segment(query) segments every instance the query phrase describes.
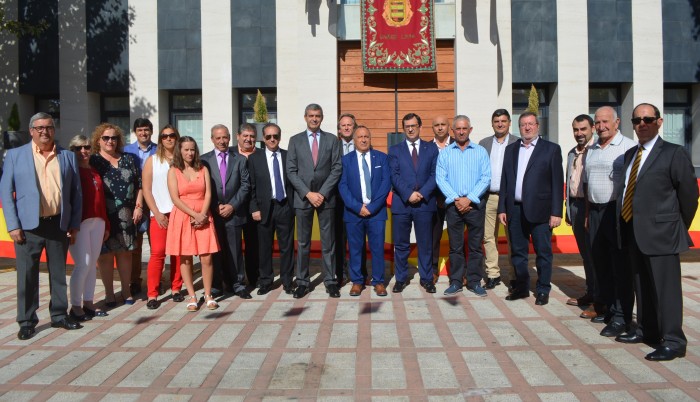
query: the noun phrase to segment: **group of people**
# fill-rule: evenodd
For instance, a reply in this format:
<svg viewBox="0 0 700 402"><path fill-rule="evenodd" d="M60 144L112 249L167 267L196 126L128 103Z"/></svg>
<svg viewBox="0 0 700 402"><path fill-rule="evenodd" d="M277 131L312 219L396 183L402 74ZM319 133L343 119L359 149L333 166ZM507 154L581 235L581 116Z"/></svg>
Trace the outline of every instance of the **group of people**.
<svg viewBox="0 0 700 402"><path fill-rule="evenodd" d="M185 283L188 310L219 307L215 299L226 292L250 300L249 288L264 296L273 289L272 251L276 233L280 257L279 273L283 291L298 299L311 291L309 261L314 214L319 218L323 286L330 297L340 297L340 287L350 282L350 296L359 296L368 284L378 296L387 296L384 253L387 208L391 208L395 282L391 292L400 293L409 285L408 264L413 226L418 257L418 283L427 293L436 293L440 241L446 220L449 240L449 285L443 294L453 296L465 288L481 298L502 282L497 245L499 225L505 225L513 270L506 301L530 297L528 254L530 240L536 253L535 305L548 304L552 272L552 230L561 224L566 191L566 222L571 224L585 265L587 293L567 303L590 307L581 316L608 323L601 333L622 342L648 342L660 345L647 359L666 360L684 355L679 253L689 247L688 229L697 207L698 189L690 157L684 150L657 137L663 119L654 105L642 104L634 109L632 120L640 145L618 133L619 120L613 108L600 108L592 120L587 114L575 117L572 128L578 145L568 154L565 192L561 147L540 137L538 115L526 111L517 119L521 137L510 134L511 118L507 110L498 108L492 115L493 134L476 144L470 140L471 120L465 115L432 118L432 140L421 139L422 118L413 112L401 118L405 140L390 147L387 154L372 148L370 128L358 124L352 114L340 115L337 135L321 130L323 109L314 103L304 109L305 130L291 137L287 151L280 148L281 128L272 122L263 127L264 148L255 148L256 127L246 123L240 126L233 147L228 127L216 124L211 130L212 151L200 156L196 142L168 124L159 132L157 145L151 142L152 124L144 118L133 123L137 141L124 148L124 135L116 125L100 124L91 137L74 136L69 151L55 145L53 119L43 112L31 117L32 143L8 152L0 189L7 226L17 254L19 339L30 339L38 320L38 256L45 247L51 280L51 326L77 330L80 322L108 313L93 304L96 263L105 286L105 308L117 305L112 279L115 261L120 278L123 303L132 304L140 288L142 234L148 230L151 254L147 270L147 308L157 309L165 255L171 255L170 283L173 302L185 301L180 289ZM192 256L200 256L204 297L198 303L193 285ZM65 257L69 248L76 264L71 280L71 310L67 315ZM632 326L632 307L636 293L639 325ZM371 254L371 269L367 269L367 248ZM293 227L298 241L295 261Z"/></svg>

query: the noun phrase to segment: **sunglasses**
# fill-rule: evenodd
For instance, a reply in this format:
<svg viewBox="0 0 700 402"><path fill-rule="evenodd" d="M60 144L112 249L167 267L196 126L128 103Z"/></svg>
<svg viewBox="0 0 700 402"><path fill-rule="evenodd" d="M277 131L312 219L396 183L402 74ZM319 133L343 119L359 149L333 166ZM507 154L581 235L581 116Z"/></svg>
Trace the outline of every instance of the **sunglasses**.
<svg viewBox="0 0 700 402"><path fill-rule="evenodd" d="M650 124L658 120L658 118L656 117L636 117L631 119L632 124L635 125L639 125L642 121L646 124Z"/></svg>
<svg viewBox="0 0 700 402"><path fill-rule="evenodd" d="M73 150L91 150L91 145L78 145L73 147Z"/></svg>
<svg viewBox="0 0 700 402"><path fill-rule="evenodd" d="M107 142L112 141L117 142L118 140L118 136L102 136L101 139L103 142Z"/></svg>
<svg viewBox="0 0 700 402"><path fill-rule="evenodd" d="M265 135L265 140L270 140L274 138L275 140L279 140L281 137L281 135L279 134L275 134L271 135Z"/></svg>
<svg viewBox="0 0 700 402"><path fill-rule="evenodd" d="M173 133L167 133L163 134L160 134L160 138L163 139L175 139L177 138L177 134Z"/></svg>

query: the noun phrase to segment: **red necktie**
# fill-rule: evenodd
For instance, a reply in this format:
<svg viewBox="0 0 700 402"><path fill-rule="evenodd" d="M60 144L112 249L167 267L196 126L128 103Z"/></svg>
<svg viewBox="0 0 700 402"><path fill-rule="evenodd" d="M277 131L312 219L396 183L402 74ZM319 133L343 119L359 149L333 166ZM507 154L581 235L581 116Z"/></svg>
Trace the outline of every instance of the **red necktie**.
<svg viewBox="0 0 700 402"><path fill-rule="evenodd" d="M417 170L418 160L418 158L416 146L415 141L413 144L412 142L413 149L411 154L412 158L412 161L414 166L414 170Z"/></svg>
<svg viewBox="0 0 700 402"><path fill-rule="evenodd" d="M317 133L313 132L315 133L312 133L313 139L312 146L311 151L312 149L312 157L314 164L314 166L316 166L318 159L318 146Z"/></svg>

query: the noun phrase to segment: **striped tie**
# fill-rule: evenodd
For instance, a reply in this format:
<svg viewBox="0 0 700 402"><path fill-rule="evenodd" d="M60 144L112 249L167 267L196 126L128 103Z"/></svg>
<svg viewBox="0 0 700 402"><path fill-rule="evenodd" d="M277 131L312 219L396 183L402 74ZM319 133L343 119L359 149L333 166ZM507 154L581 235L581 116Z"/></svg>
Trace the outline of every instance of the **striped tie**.
<svg viewBox="0 0 700 402"><path fill-rule="evenodd" d="M630 174L627 186L625 192L621 215L625 222L629 222L632 217L632 206L633 200L636 184L639 167L643 150L643 147L640 145L635 157Z"/></svg>

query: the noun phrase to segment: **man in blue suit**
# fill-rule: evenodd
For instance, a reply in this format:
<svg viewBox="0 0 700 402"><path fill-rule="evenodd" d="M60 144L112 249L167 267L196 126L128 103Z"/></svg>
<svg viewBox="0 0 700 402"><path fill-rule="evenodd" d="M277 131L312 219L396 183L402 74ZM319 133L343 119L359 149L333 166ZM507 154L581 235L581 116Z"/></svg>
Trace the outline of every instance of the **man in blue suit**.
<svg viewBox="0 0 700 402"><path fill-rule="evenodd" d="M73 152L57 146L54 141L55 129L53 118L47 113L36 113L30 120L29 124L32 141L25 145L8 151L4 164L4 172L0 181L0 193L7 229L15 247L17 278L17 321L20 327L18 338L22 340L30 339L34 334L38 319L36 312L39 305L39 261L41 254L45 248L50 282L50 300L51 327L71 330L83 327L67 316L66 260L69 242L75 238L82 220L82 193L77 161Z"/></svg>
<svg viewBox="0 0 700 402"><path fill-rule="evenodd" d="M538 276L536 291L536 305L544 305L548 303L551 287L552 263L552 248L551 244L552 230L560 225L563 209L563 180L562 157L560 146L539 137L539 124L536 114L529 112L524 112L519 119L521 138L506 148L504 158L499 197L498 216L500 223L507 227L511 244L511 262L515 271L515 280L511 281L511 290L506 300L514 300L529 297L528 249L531 236L536 256L536 265Z"/></svg>
<svg viewBox="0 0 700 402"><path fill-rule="evenodd" d="M412 112L403 117L402 122L406 140L389 148L389 154L393 189L392 208L395 272L396 281L392 291L396 293L402 292L407 283L407 261L410 251L410 237L411 225L415 223L418 254L420 284L430 293L435 293L432 269L432 238L433 216L437 210L435 193L436 189L435 173L438 149L434 142L420 140L421 118Z"/></svg>
<svg viewBox="0 0 700 402"><path fill-rule="evenodd" d="M386 202L391 186L391 174L388 162L388 156L382 152L371 149L371 134L366 126L358 126L353 135L355 150L342 158L342 173L339 185L339 191L344 203L344 216L350 252L350 278L353 284L350 292L350 296L359 296L364 288L364 277L362 273L362 255L366 237L367 238L372 256L372 265L371 282L378 296L387 296L384 281L385 268L384 253L385 228L387 217Z"/></svg>

